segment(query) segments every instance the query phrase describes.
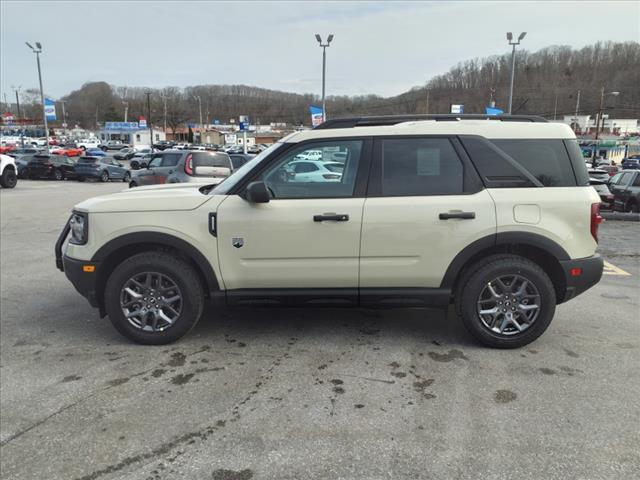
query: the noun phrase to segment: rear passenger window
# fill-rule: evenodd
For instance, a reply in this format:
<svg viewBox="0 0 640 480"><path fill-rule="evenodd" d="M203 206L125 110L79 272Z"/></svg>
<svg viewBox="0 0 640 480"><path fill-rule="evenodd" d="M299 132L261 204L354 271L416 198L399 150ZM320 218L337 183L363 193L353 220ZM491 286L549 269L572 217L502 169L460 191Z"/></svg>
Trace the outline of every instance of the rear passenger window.
<svg viewBox="0 0 640 480"><path fill-rule="evenodd" d="M464 177L464 171L462 163L448 139L426 138L403 138L401 139L384 139L382 147L382 179L381 192L383 196L413 196L436 195L451 195L463 193Z"/></svg>
<svg viewBox="0 0 640 480"><path fill-rule="evenodd" d="M562 140L538 139L492 139L491 141L528 171L545 186L563 187L568 186L576 186L576 180L569 156Z"/></svg>
<svg viewBox="0 0 640 480"><path fill-rule="evenodd" d="M230 158L225 154L206 153L193 152L193 167L220 167L231 168Z"/></svg>

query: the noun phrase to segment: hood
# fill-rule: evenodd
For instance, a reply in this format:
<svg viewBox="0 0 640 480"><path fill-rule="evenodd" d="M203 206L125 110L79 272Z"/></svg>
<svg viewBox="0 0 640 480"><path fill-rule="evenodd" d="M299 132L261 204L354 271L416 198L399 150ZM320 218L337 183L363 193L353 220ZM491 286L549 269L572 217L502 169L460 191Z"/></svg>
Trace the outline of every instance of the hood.
<svg viewBox="0 0 640 480"><path fill-rule="evenodd" d="M193 210L210 200L213 196L202 194L199 190L203 185L177 184L163 185L133 188L112 194L94 197L77 204L73 209L78 211L103 213L112 212L134 212L157 211L178 211Z"/></svg>

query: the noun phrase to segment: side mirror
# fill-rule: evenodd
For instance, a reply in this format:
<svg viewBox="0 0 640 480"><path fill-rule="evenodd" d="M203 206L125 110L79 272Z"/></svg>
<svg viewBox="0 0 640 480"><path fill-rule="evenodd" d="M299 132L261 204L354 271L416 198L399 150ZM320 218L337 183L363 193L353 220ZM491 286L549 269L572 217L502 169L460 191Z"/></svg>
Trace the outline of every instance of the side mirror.
<svg viewBox="0 0 640 480"><path fill-rule="evenodd" d="M246 189L246 198L248 202L255 203L268 203L271 197L265 183L261 181L257 181L249 184Z"/></svg>

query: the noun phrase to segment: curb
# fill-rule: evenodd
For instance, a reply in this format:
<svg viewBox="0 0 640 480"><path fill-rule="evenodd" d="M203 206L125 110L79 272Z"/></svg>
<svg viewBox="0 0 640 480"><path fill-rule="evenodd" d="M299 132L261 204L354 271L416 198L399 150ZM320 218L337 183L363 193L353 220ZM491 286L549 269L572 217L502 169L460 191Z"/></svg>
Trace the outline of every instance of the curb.
<svg viewBox="0 0 640 480"><path fill-rule="evenodd" d="M640 213L627 213L617 212L601 211L600 213L603 218L607 220L614 221L625 221L640 222Z"/></svg>

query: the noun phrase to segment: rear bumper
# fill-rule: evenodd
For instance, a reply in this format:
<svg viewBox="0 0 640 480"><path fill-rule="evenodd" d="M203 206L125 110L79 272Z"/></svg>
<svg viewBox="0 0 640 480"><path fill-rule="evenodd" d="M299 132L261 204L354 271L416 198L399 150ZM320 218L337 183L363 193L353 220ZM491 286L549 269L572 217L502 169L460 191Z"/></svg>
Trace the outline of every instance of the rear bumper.
<svg viewBox="0 0 640 480"><path fill-rule="evenodd" d="M560 263L564 273L566 282L566 290L564 298L559 303L563 303L575 297L584 292L599 282L602 276L604 263L603 259L598 253L590 257L573 260L561 261ZM581 269L581 273L575 276L571 274L573 269Z"/></svg>

